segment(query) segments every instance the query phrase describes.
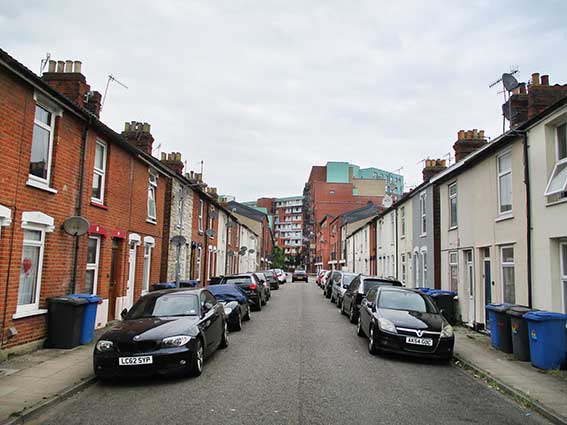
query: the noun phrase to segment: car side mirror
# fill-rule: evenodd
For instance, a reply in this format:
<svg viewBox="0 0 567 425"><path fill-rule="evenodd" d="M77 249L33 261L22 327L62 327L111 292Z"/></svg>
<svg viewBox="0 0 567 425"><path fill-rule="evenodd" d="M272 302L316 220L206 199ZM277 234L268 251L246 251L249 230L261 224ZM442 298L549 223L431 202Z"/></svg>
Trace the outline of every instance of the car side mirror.
<svg viewBox="0 0 567 425"><path fill-rule="evenodd" d="M120 315L123 320L125 320L127 316L128 311L125 307L121 312Z"/></svg>
<svg viewBox="0 0 567 425"><path fill-rule="evenodd" d="M367 306L371 311L375 311L375 303L373 302L368 302L367 300Z"/></svg>
<svg viewBox="0 0 567 425"><path fill-rule="evenodd" d="M447 313L445 309L440 309L440 314L447 319Z"/></svg>
<svg viewBox="0 0 567 425"><path fill-rule="evenodd" d="M210 311L213 307L213 306L210 302L206 302L203 306L203 314L205 314Z"/></svg>
<svg viewBox="0 0 567 425"><path fill-rule="evenodd" d="M348 289L349 285L348 284L344 284L343 287L344 289Z"/></svg>

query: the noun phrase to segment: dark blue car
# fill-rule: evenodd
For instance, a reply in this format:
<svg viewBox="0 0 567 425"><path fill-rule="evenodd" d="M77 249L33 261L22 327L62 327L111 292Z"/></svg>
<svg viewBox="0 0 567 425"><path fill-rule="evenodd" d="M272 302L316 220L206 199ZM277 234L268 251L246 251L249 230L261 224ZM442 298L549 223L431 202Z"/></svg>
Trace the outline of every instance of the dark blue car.
<svg viewBox="0 0 567 425"><path fill-rule="evenodd" d="M246 293L236 285L232 284L224 284L222 285L217 285L207 286L208 289L224 307L227 318L227 321L230 331L237 331L241 330L243 320L250 320L250 310Z"/></svg>

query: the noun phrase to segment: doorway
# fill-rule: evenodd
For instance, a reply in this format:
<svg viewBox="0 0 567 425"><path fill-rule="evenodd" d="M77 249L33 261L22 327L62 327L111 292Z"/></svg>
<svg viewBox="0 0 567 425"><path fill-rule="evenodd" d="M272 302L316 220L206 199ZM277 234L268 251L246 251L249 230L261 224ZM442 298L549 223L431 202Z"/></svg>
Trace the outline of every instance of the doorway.
<svg viewBox="0 0 567 425"><path fill-rule="evenodd" d="M120 279L120 272L121 268L120 264L121 254L121 240L117 238L113 238L112 241L111 262L110 269L109 292L109 300L108 317L108 321L116 320L116 299L118 295L118 283Z"/></svg>
<svg viewBox="0 0 567 425"><path fill-rule="evenodd" d="M126 308L130 309L132 307L134 300L134 289L135 285L136 265L137 243L133 241L130 242L129 257L129 267L127 288L126 299Z"/></svg>
<svg viewBox="0 0 567 425"><path fill-rule="evenodd" d="M483 261L484 283L484 305L486 306L492 302L492 288L491 269L490 250L489 246L483 249ZM489 317L485 312L485 317L486 329L490 329L489 322Z"/></svg>
<svg viewBox="0 0 567 425"><path fill-rule="evenodd" d="M475 311L474 288L474 277L473 258L473 254L472 250L468 250L464 252L465 259L466 283L468 299L468 324L474 327L475 317Z"/></svg>

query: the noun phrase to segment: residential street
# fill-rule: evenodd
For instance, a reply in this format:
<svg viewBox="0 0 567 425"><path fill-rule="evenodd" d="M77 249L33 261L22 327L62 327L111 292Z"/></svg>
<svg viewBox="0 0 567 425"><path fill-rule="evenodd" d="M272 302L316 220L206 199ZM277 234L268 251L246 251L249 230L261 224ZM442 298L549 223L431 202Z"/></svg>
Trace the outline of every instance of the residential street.
<svg viewBox="0 0 567 425"><path fill-rule="evenodd" d="M177 424L356 424L360 423L401 424L437 423L442 424L503 424L548 423L536 415L532 415L495 391L488 388L459 369L448 365L418 360L371 356L367 350L366 340L357 336L354 328L322 294L315 284L295 283L285 285L274 293L270 304L243 326L243 331L230 334L230 348L216 352L206 363L202 376L195 379L165 379L105 384L98 383L55 407L32 423L39 424L145 424L154 423Z"/></svg>

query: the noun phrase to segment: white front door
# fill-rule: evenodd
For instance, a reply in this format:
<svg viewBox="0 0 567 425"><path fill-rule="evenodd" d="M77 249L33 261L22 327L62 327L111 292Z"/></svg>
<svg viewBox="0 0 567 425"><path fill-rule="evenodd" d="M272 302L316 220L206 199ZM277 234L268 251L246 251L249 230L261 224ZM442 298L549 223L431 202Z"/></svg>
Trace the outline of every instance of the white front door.
<svg viewBox="0 0 567 425"><path fill-rule="evenodd" d="M133 244L130 246L129 257L129 270L128 274L127 299L127 305L124 307L129 309L133 305L134 299L135 274L136 268L136 261L137 245Z"/></svg>
<svg viewBox="0 0 567 425"><path fill-rule="evenodd" d="M466 273L466 280L468 300L468 324L474 325L475 317L474 289L474 280L473 257L472 250L467 250L469 251L465 251Z"/></svg>

